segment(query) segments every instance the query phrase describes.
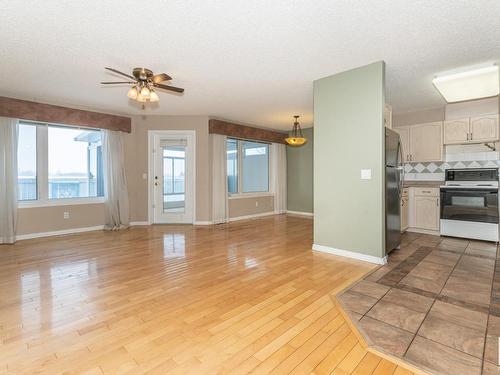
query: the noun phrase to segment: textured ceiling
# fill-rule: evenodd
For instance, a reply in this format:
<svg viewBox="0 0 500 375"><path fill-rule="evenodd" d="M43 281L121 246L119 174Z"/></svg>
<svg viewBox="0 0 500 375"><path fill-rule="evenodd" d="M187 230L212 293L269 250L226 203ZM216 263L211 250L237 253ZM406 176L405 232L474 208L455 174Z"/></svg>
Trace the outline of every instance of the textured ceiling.
<svg viewBox="0 0 500 375"><path fill-rule="evenodd" d="M302 114L305 127L312 123L312 83L315 79L379 60L386 60L387 99L397 113L441 106L443 101L431 84L433 74L459 67L500 60L500 0L444 0L438 1L398 0L323 0L295 1L289 0L147 1L113 0L103 1L1 0L0 8L0 95L76 106L111 112L134 114L209 115L279 129L291 128L293 114ZM101 87L98 82L115 78L103 70L105 65L129 72L134 67L145 66L156 72L166 72L174 78L171 84L186 88L185 95L161 93L159 106L142 111L126 98L126 87Z"/></svg>

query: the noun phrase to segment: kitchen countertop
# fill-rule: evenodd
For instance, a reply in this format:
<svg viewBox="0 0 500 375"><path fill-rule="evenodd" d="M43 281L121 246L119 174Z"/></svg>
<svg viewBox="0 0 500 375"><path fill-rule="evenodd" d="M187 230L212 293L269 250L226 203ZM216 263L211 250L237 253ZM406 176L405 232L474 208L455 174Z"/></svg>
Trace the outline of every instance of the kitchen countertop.
<svg viewBox="0 0 500 375"><path fill-rule="evenodd" d="M428 181L421 180L415 181L416 180L412 180L408 181L404 181L403 183L403 188L410 187L429 187L438 188L445 183L443 182L445 181L428 180Z"/></svg>

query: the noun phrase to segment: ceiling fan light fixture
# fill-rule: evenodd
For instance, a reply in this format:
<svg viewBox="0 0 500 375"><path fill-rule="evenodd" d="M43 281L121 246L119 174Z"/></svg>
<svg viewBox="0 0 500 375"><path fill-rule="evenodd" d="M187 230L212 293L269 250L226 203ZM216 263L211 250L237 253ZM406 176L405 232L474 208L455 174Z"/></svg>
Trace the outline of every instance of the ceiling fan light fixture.
<svg viewBox="0 0 500 375"><path fill-rule="evenodd" d="M150 99L149 97L150 102L159 102L159 97L157 93L153 90L150 90Z"/></svg>
<svg viewBox="0 0 500 375"><path fill-rule="evenodd" d="M138 92L137 88L134 86L131 88L130 88L127 94L128 98L135 100L137 99L139 93Z"/></svg>
<svg viewBox="0 0 500 375"><path fill-rule="evenodd" d="M146 100L150 98L151 91L150 90L147 86L143 86L141 89L140 94Z"/></svg>
<svg viewBox="0 0 500 375"><path fill-rule="evenodd" d="M295 115L294 118L294 122L291 136L284 139L289 146L295 147L299 147L307 143L307 139L303 136L302 131L302 130L298 121L299 115Z"/></svg>

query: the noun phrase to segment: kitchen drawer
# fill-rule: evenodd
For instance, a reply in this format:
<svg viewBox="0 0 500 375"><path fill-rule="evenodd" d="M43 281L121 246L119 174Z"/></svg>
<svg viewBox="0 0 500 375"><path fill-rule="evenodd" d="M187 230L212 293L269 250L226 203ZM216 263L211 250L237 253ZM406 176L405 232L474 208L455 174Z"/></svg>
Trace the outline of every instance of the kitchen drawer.
<svg viewBox="0 0 500 375"><path fill-rule="evenodd" d="M431 188L419 187L415 187L414 190L414 195L417 196L424 196L439 197L439 192L440 194L439 188Z"/></svg>

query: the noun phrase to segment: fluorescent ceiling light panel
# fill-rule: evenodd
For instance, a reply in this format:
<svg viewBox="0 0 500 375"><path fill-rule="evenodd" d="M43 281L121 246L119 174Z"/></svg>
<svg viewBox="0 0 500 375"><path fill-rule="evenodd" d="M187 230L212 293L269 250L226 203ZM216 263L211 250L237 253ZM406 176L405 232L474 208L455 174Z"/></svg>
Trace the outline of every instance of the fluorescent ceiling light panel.
<svg viewBox="0 0 500 375"><path fill-rule="evenodd" d="M458 72L438 76L431 81L448 103L491 97L498 95L500 90L499 70L497 65L489 65L489 66Z"/></svg>

